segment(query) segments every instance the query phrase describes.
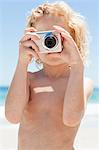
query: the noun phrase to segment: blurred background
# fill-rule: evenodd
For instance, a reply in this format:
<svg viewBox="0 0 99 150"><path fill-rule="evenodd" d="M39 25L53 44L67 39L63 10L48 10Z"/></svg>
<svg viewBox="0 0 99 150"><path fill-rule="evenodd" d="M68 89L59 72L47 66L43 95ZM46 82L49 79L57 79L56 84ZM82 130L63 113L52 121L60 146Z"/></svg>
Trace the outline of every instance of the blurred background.
<svg viewBox="0 0 99 150"><path fill-rule="evenodd" d="M45 0L0 0L0 106L4 106L5 99L8 89L9 86L13 77L17 63L18 57L18 53L19 49L18 47L19 41L23 34L24 30L26 26L26 18L31 10L31 9L36 7L40 4L41 4L47 1ZM66 2L75 10L85 17L90 35L90 47L89 51L90 51L89 55L89 59L90 65L86 67L85 68L85 76L89 77L93 80L94 84L94 91L92 95L89 100L90 106L91 106L88 110L89 114L94 111L95 117L93 118L97 118L97 116L96 116L99 112L95 109L98 107L92 107L99 103L99 0L64 0L64 2ZM35 65L35 63L33 63L30 68L33 72L38 70L38 69ZM92 149L90 148L85 150L99 150L97 149L93 145L94 148ZM47 2L52 2L55 0L50 0ZM95 128L97 125L97 121L95 120L96 121ZM95 146L97 146L97 143L94 143ZM2 116L2 109L1 111L1 118ZM94 134L98 132L96 130ZM91 120L92 122L91 123L93 124L93 120ZM88 138L86 137L85 137L83 138Z"/></svg>

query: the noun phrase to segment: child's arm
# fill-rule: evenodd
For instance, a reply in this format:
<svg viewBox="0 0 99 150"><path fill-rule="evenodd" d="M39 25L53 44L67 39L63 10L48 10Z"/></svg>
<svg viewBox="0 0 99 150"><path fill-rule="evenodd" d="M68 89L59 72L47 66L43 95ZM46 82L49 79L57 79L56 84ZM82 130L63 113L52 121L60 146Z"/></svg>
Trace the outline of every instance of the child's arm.
<svg viewBox="0 0 99 150"><path fill-rule="evenodd" d="M28 101L29 95L29 79L27 77L27 67L20 63L18 63L16 69L11 85L8 92L7 99L6 97L5 112L6 117L10 122L15 123L21 122L20 121L22 114L23 110L25 106Z"/></svg>
<svg viewBox="0 0 99 150"><path fill-rule="evenodd" d="M89 79L88 79L84 82L85 78L84 80L84 70L82 65L75 65L71 68L70 73L70 74L67 88L65 94L64 100L63 113L63 120L64 124L65 124L72 127L77 126L80 122L84 114L86 107L86 103L88 99L88 98L91 94L93 89L93 82Z"/></svg>
<svg viewBox="0 0 99 150"><path fill-rule="evenodd" d="M71 36L65 29L58 26L54 26L55 30L60 33L63 39L63 49L61 53L53 54L56 55L57 55L57 57L61 58L64 62L70 66L71 66L70 73L70 74L67 87L65 93L63 109L63 121L65 125L73 127L79 125L80 122L84 113L86 105L86 102L88 98L92 92L93 88L92 82L90 79L87 83L85 82L84 81L84 67L82 57L80 52L75 42Z"/></svg>
<svg viewBox="0 0 99 150"><path fill-rule="evenodd" d="M19 57L18 62L14 76L10 87L8 93L6 100L5 107L5 115L8 120L13 123L17 123L20 122L21 117L26 104L27 104L29 97L29 73L27 73L27 69L28 65L32 58L32 57L36 57L34 58L38 59L38 55L37 55L36 51L38 51L38 47L34 44L33 39L34 38L38 39L38 37L36 35L32 36L28 34L26 34L22 39L20 44L19 51ZM33 49L29 48L32 47ZM35 51L33 50L34 48L35 50Z"/></svg>

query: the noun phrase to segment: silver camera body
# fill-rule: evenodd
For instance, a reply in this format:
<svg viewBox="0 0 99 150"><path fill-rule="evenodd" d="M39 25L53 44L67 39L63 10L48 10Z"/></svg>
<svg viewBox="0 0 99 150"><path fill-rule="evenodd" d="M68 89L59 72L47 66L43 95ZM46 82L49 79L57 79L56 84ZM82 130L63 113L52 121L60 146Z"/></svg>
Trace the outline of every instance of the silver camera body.
<svg viewBox="0 0 99 150"><path fill-rule="evenodd" d="M34 40L34 41L39 48L40 53L50 53L61 52L62 50L61 37L60 33L58 33L54 30L49 30L47 31L43 31L35 32L31 32L32 35L36 33L40 38L40 40Z"/></svg>

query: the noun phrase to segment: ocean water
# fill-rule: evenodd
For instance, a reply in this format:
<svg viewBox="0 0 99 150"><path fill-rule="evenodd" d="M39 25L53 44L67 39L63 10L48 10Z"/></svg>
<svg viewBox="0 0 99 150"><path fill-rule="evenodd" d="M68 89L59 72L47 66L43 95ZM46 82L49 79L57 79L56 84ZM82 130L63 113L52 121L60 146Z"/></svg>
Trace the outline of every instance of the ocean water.
<svg viewBox="0 0 99 150"><path fill-rule="evenodd" d="M90 96L88 103L99 103L99 88L94 88L93 94ZM0 105L4 105L6 97L8 91L8 87L2 87L4 86L0 87Z"/></svg>

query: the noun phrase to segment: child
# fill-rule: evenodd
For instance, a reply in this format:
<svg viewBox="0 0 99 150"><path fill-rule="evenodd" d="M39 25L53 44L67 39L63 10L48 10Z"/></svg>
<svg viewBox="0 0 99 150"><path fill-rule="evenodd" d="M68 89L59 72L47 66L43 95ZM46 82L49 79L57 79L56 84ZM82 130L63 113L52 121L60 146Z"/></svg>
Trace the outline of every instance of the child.
<svg viewBox="0 0 99 150"><path fill-rule="evenodd" d="M8 93L5 106L5 113L6 117L10 122L15 123L20 123L19 133L18 140L18 150L73 150L74 140L77 133L78 128L80 124L85 111L86 103L93 89L92 82L90 79L84 79L84 65L86 53L87 46L87 42L85 24L82 17L77 13L70 8L67 4L61 2L59 3L46 3L41 5L34 9L28 19L28 27L24 35L19 43L19 57L18 62L14 76L10 87ZM39 48L34 41L41 39L37 34L31 35L30 32L39 31L46 31L48 30L56 30L61 36L63 48L61 52L56 53L44 54L39 53ZM43 69L37 72L32 73L27 71L28 65L33 57L35 58L38 63L43 63Z"/></svg>

